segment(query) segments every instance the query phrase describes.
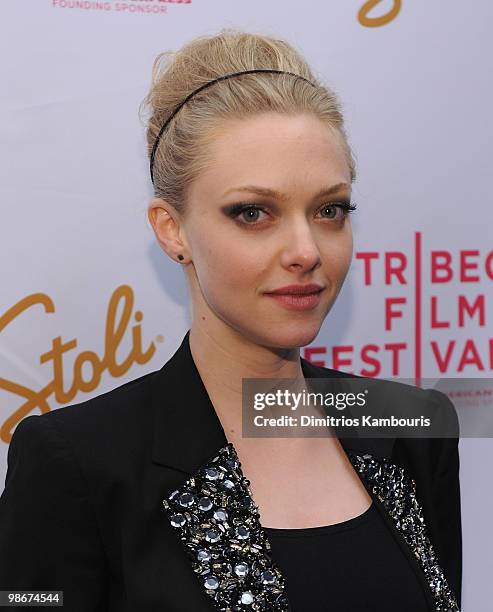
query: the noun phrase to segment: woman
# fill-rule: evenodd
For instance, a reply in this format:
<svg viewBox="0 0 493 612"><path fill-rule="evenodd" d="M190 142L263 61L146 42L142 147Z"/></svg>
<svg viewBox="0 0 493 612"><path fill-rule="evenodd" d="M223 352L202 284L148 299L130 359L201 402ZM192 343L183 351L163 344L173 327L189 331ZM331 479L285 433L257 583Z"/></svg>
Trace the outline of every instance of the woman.
<svg viewBox="0 0 493 612"><path fill-rule="evenodd" d="M411 611L460 609L461 547L458 440L454 438L416 439L340 439L336 436L248 438L241 436L242 378L299 379L342 377L342 372L320 367L300 358L299 348L314 341L344 282L352 258L351 187L356 172L336 95L319 83L300 54L284 41L225 29L217 35L193 39L163 67L164 53L156 62L152 88L145 101L149 107L148 142L155 196L149 207L149 219L162 250L183 266L191 293L192 323L179 348L162 368L83 403L24 419L15 430L9 451L6 487L0 502L0 585L2 589L63 589L65 610L152 611L258 610ZM453 408L444 394L419 389L419 401L448 413Z"/></svg>

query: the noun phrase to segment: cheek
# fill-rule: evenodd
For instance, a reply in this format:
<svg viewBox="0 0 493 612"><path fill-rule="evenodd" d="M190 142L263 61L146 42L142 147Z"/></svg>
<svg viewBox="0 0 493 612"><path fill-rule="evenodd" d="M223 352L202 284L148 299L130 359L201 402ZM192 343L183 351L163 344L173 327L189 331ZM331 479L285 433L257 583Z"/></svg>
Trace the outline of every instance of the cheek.
<svg viewBox="0 0 493 612"><path fill-rule="evenodd" d="M335 281L339 280L343 281L351 264L353 252L353 244L351 234L340 241L328 241L326 246L321 251L321 255L325 271L328 277Z"/></svg>
<svg viewBox="0 0 493 612"><path fill-rule="evenodd" d="M221 238L217 236L212 240L201 240L200 244L196 243L198 248L194 248L194 262L203 291L209 294L222 295L244 291L254 291L260 280L264 266L262 261L261 252L257 252L250 242L244 244L240 241L233 243L230 238Z"/></svg>

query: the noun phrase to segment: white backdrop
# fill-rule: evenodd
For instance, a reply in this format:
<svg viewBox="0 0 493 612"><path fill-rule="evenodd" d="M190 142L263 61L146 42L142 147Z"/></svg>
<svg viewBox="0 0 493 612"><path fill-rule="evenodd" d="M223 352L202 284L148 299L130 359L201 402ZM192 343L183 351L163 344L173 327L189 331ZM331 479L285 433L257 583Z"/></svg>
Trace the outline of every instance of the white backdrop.
<svg viewBox="0 0 493 612"><path fill-rule="evenodd" d="M0 26L1 248L0 339L0 482L3 489L9 438L20 418L84 400L162 366L177 347L190 323L185 282L181 266L170 261L157 246L145 214L151 191L143 128L138 117L138 106L148 89L153 59L162 50L175 49L195 35L214 33L222 27L233 26L286 38L302 51L318 74L342 99L348 133L358 161L358 179L352 192L359 209L353 217L355 256L345 285L317 340L302 354L323 365L370 376L423 378L461 377L491 379L493 368L493 215L488 180L492 148L491 20L493 13L489 0L451 1L276 0L174 2L157 0L4 0ZM489 489L493 447L490 439L460 440L464 547L463 611L484 612L491 610L491 568L493 492ZM459 317L467 304L478 306L472 316ZM402 274L385 274L400 265Z"/></svg>

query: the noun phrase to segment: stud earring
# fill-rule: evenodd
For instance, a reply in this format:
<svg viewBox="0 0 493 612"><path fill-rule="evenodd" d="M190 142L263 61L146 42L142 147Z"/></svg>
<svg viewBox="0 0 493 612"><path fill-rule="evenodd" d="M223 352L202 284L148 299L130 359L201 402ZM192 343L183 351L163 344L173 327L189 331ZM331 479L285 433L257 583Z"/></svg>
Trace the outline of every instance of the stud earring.
<svg viewBox="0 0 493 612"><path fill-rule="evenodd" d="M184 257L181 253L180 255L179 253L178 258L180 261L184 259Z"/></svg>

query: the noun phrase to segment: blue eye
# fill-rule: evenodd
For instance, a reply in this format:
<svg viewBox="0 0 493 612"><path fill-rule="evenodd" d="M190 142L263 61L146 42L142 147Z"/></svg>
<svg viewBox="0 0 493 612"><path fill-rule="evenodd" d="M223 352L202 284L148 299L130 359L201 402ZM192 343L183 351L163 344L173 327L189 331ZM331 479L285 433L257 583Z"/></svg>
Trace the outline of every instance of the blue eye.
<svg viewBox="0 0 493 612"><path fill-rule="evenodd" d="M344 219L351 213L356 210L356 204L352 204L346 200L341 202L329 203L323 205L320 211L325 211L323 210L331 209L337 212L337 209L340 209L342 213ZM335 217L330 217L328 218L332 219Z"/></svg>
<svg viewBox="0 0 493 612"><path fill-rule="evenodd" d="M236 220L245 225L255 225L258 218L258 213L263 212L268 214L266 210L261 206L256 204L244 203L240 203L225 207L225 213L230 217ZM247 215L243 217L243 221L239 221L238 218L241 215ZM249 222L253 220L253 223Z"/></svg>
<svg viewBox="0 0 493 612"><path fill-rule="evenodd" d="M246 215L242 218L248 222L253 221L258 221L259 215L262 212L267 212L262 208L255 205L249 205L241 209L238 215Z"/></svg>
<svg viewBox="0 0 493 612"><path fill-rule="evenodd" d="M240 203L225 207L225 213L230 217L238 221L240 224L253 226L258 225L259 215L262 212L269 216L268 212L263 206L253 203ZM326 203L316 211L319 212L329 209L336 212L339 208L343 214L338 221L343 222L349 214L356 210L356 204L352 204L348 201L344 200L345 201ZM333 216L323 217L322 218L329 221L337 221L337 217L332 215ZM242 221L238 218L243 214Z"/></svg>

